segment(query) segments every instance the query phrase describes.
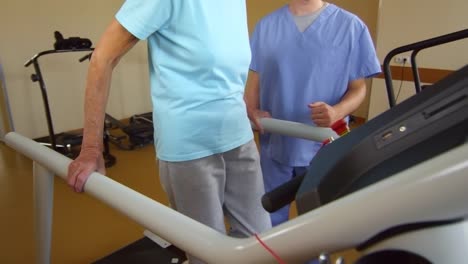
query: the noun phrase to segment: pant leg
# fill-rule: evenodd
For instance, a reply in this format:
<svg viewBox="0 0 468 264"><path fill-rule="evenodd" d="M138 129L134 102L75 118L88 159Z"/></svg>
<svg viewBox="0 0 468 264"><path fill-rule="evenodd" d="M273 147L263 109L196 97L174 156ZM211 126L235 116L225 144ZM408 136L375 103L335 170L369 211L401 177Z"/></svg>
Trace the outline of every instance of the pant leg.
<svg viewBox="0 0 468 264"><path fill-rule="evenodd" d="M268 192L272 190L286 182L292 179L293 175L293 167L286 166L279 163L273 160L267 153L262 151L260 157L261 161L261 165L265 187L265 191ZM289 218L290 206L289 204L274 212L270 214L272 226L276 226L282 223L287 221Z"/></svg>
<svg viewBox="0 0 468 264"><path fill-rule="evenodd" d="M261 171L258 151L255 143L253 140L248 143L230 151L224 153L223 155L226 166L226 172L225 211L231 227L230 232L230 236L245 237L263 232L271 228L271 224L268 214L261 205L261 198L264 193L264 186Z"/></svg>
<svg viewBox="0 0 468 264"><path fill-rule="evenodd" d="M167 194L172 205L175 209L183 214L196 220L222 233L226 233L225 228L223 210L222 204L224 203L224 188L226 180L225 176L225 166L221 155L213 155L208 157L191 161L175 162L159 161L161 183ZM192 256L188 256L190 263L195 264L204 263L200 260Z"/></svg>

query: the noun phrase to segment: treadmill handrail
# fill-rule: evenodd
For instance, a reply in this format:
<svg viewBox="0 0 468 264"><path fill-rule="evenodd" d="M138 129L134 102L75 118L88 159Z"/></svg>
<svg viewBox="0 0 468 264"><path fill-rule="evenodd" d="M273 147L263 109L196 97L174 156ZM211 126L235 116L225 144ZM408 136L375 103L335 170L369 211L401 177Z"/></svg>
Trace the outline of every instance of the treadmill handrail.
<svg viewBox="0 0 468 264"><path fill-rule="evenodd" d="M355 246L378 233L396 225L447 219L468 215L468 194L465 187L468 183L468 143L399 173L394 176L351 194L345 198L337 200L273 228L259 235L263 241L288 263L302 263L323 252L334 252ZM274 262L274 258L266 251L254 237L244 238L228 237L101 174L92 173L85 186L85 192L132 219L154 233L189 253L211 263L249 263L262 264ZM15 132L11 132L5 137L7 145L33 160L35 165L51 172L47 175L36 175L35 181L39 181L47 176L55 175L65 180L70 159ZM44 241L38 237L36 245L41 250L51 249L44 246ZM434 189L446 195L434 195ZM40 231L44 231L44 226L36 226ZM46 226L53 223L44 221ZM44 234L38 231L37 235ZM391 214L388 208L392 208Z"/></svg>
<svg viewBox="0 0 468 264"><path fill-rule="evenodd" d="M313 141L321 142L332 137L336 139L340 137L330 128L321 127L317 127L310 125L297 122L290 121L272 118L261 118L260 122L266 132L287 136L305 139ZM252 127L255 128L255 126L252 122Z"/></svg>
<svg viewBox="0 0 468 264"><path fill-rule="evenodd" d="M40 88L44 106L44 110L46 115L46 118L51 146L55 150L57 150L57 145L51 112L49 102L46 85L44 81L38 59L43 56L51 54L65 53L74 52L78 52L93 51L95 48L86 48L82 49L78 49L56 50L48 50L40 52L36 54L23 65L28 68L33 63L35 73L31 75L31 80L34 82L38 82Z"/></svg>
<svg viewBox="0 0 468 264"><path fill-rule="evenodd" d="M410 44L399 47L392 50L387 54L384 60L383 68L388 98L390 108L395 106L396 102L394 93L393 89L392 76L390 68L390 63L393 58L394 57L399 54L411 51L413 51L411 61L413 69L413 73L416 85L418 88L419 78L419 74L417 74L416 56L421 50L433 47L467 38L468 38L468 28L463 30L457 31L452 33L428 39Z"/></svg>
<svg viewBox="0 0 468 264"><path fill-rule="evenodd" d="M322 142L331 138L336 139L340 138L338 134L330 128L316 127L306 124L271 118L261 118L260 121L265 131L272 133L315 141ZM295 200L296 194L305 175L300 175L276 188L266 193L262 197L262 204L265 210L269 212L274 212L279 209Z"/></svg>
<svg viewBox="0 0 468 264"><path fill-rule="evenodd" d="M94 48L87 48L83 49L76 49L58 50L48 50L40 52L36 54L27 61L24 64L25 67L29 67L33 62L38 60L40 57L51 54L62 53L77 52L94 51Z"/></svg>

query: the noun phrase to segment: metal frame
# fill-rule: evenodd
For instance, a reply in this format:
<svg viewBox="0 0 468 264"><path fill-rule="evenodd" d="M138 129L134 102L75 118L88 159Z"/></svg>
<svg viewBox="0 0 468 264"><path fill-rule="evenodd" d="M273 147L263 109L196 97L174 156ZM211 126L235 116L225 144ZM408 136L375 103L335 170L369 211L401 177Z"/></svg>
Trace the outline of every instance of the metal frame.
<svg viewBox="0 0 468 264"><path fill-rule="evenodd" d="M57 144L54 130L52 118L50 108L48 97L47 90L41 71L39 62L39 58L46 55L55 54L75 52L84 52L93 51L95 48L89 48L85 49L81 49L59 50L51 50L43 51L35 55L24 64L25 67L29 67L32 63L35 73L31 75L31 80L34 82L39 82L39 84L43 101L46 117L49 135L50 140L51 144L51 148L57 151L59 149L56 147L67 147L65 146L57 146Z"/></svg>
<svg viewBox="0 0 468 264"><path fill-rule="evenodd" d="M86 52L94 51L94 48L85 48L83 49L53 50L48 50L35 54L32 58L25 62L24 66L27 67L33 65L35 73L31 75L31 81L39 83L45 111L49 135L50 143L46 142L41 142L42 145L46 145L54 150L66 155L73 155L71 148L72 146L63 141L63 145L57 143L56 135L54 129L50 108L47 90L43 76L41 70L39 62L39 58L47 55L67 53ZM117 162L114 156L110 154L110 151L108 141L108 137L106 133L104 133L103 144L104 148L103 153L106 167L111 167Z"/></svg>
<svg viewBox="0 0 468 264"><path fill-rule="evenodd" d="M407 52L412 51L411 58L411 62L413 75L415 86L416 93L419 93L421 90L421 83L417 64L416 57L420 51L429 48L456 41L463 39L468 38L468 29L465 29L452 33L421 41L407 45L399 47L393 50L388 53L384 60L383 68L387 90L387 94L389 102L390 107L396 106L396 102L393 88L392 77L390 66L391 61L396 55Z"/></svg>

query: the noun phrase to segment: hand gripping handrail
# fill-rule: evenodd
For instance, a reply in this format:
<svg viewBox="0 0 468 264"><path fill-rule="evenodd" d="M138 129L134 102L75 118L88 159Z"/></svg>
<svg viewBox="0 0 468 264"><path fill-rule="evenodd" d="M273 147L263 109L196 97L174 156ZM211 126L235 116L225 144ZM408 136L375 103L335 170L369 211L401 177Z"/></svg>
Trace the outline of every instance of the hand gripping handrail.
<svg viewBox="0 0 468 264"><path fill-rule="evenodd" d="M259 237L283 259L289 264L302 263L323 252L333 252L358 245L382 231L399 224L459 218L468 215L468 194L465 189L468 184L468 144L464 144L432 159L417 165L379 182L293 219L259 235ZM275 263L274 258L265 250L255 238L233 238L225 236L171 209L98 173L92 173L85 186L86 193L97 198L188 253L210 263ZM34 181L47 180L54 174L65 180L70 159L56 152L14 132L10 132L5 138L6 144L34 161L35 169ZM46 233L39 231L43 236L38 238L36 246L44 251L50 250L50 229ZM42 195L35 194L36 203L43 199L51 205L50 192ZM50 263L50 253L43 251L43 257L37 263ZM48 224L50 224L51 210L47 210ZM49 236L47 242L41 238ZM39 191L35 182L35 192ZM434 189L440 195L434 195ZM38 229L44 228L39 224ZM53 186L48 189L53 191Z"/></svg>

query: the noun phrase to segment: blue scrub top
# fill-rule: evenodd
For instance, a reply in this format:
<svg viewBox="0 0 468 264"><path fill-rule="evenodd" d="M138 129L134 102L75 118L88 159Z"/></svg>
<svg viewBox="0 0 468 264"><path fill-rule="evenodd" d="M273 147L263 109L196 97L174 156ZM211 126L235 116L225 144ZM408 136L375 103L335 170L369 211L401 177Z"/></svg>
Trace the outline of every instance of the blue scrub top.
<svg viewBox="0 0 468 264"><path fill-rule="evenodd" d="M370 34L365 24L356 16L330 3L318 17L304 32L300 32L287 5L263 18L257 25L251 40L252 58L250 69L257 72L260 77L260 108L271 113L272 117L287 120L314 125L310 117L310 111L308 104L319 101L323 101L330 105L338 104L346 92L349 82L353 80L370 77L379 73L381 69ZM283 164L297 167L308 165L315 154L321 146L321 142L316 142L273 134L265 134L260 137L262 154L270 155L273 159Z"/></svg>

